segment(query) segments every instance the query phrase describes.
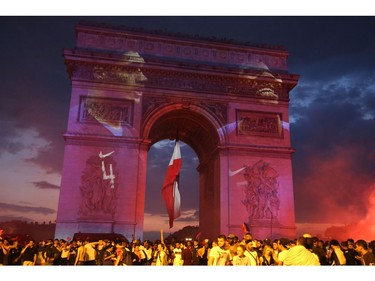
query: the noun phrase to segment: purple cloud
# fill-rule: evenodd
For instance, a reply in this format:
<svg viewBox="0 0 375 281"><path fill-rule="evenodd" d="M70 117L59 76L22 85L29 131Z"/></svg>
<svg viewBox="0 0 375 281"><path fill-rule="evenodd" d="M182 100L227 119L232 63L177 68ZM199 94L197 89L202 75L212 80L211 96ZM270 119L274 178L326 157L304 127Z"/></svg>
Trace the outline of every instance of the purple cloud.
<svg viewBox="0 0 375 281"><path fill-rule="evenodd" d="M49 183L45 181L38 181L36 182L31 182L35 185L34 186L40 189L60 189L60 186Z"/></svg>

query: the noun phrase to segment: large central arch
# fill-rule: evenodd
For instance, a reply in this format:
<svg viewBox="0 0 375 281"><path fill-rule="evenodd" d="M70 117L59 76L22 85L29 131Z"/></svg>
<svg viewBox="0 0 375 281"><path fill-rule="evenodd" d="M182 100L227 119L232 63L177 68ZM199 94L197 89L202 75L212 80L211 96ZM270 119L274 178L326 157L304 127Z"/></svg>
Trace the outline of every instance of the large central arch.
<svg viewBox="0 0 375 281"><path fill-rule="evenodd" d="M122 233L127 237L143 237L145 194L148 151L151 145L163 139L175 139L178 131L179 138L193 148L199 159L200 230L205 237L212 238L221 233L241 235L241 225L247 224L254 236L260 238L276 236L294 237L295 229L293 186L291 161L294 150L290 146L289 113L289 93L297 83L299 76L288 73L286 64L287 52L279 48L252 46L248 44L223 42L177 35L172 35L85 24L76 26L77 41L75 49L64 50L64 58L72 85L71 101L67 129L64 135L65 150L55 236L59 238L71 237L76 232Z"/></svg>
<svg viewBox="0 0 375 281"><path fill-rule="evenodd" d="M150 145L164 139L174 139L178 133L179 139L189 145L196 153L199 159L200 166L196 168L198 169L200 181L199 211L200 215L199 220L202 230L206 235L213 236L220 231L220 222L219 218L220 206L219 196L207 196L207 194L214 194L220 192L220 187L217 180L215 186L215 177L220 174L219 151L219 147L225 143L225 136L220 128L223 126L212 114L203 108L193 105L188 106L181 103L177 103L172 105L162 107L159 111L157 108L152 115L144 122L144 129L143 134L144 138L150 140ZM208 172L215 169L217 169L213 172Z"/></svg>

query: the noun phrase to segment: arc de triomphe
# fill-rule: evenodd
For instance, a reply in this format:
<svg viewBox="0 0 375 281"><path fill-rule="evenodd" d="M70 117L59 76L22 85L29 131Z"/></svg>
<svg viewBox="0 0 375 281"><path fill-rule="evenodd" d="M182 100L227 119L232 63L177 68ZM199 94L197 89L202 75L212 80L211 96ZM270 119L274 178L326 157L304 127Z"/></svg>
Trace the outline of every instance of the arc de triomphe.
<svg viewBox="0 0 375 281"><path fill-rule="evenodd" d="M200 229L204 237L213 238L221 233L241 235L241 225L246 222L254 236L260 238L275 236L295 237L295 223L292 169L292 153L289 125L289 93L296 85L300 76L288 73L287 62L288 52L280 47L261 46L185 35L173 35L164 33L80 23L76 28L76 48L64 50L64 57L72 88L67 130L64 134L65 150L55 234L55 238L65 238L79 232L121 233L128 237L143 237L147 157L150 146L163 139L174 139L178 128L180 139L193 148L199 159L199 210Z"/></svg>

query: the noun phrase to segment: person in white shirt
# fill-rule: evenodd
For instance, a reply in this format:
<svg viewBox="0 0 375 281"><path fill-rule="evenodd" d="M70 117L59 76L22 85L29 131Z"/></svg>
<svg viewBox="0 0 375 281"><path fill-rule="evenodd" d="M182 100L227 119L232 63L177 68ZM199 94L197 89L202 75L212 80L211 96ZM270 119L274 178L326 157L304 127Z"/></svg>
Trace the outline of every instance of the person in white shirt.
<svg viewBox="0 0 375 281"><path fill-rule="evenodd" d="M306 248L307 244L306 240L309 239L304 237L299 237L297 240L297 245L292 247L288 250L283 262L284 267L285 266L319 266L320 262L318 256Z"/></svg>
<svg viewBox="0 0 375 281"><path fill-rule="evenodd" d="M180 266L182 265L182 261L181 257L182 251L181 244L178 242L175 243L175 248L173 250L173 258L174 256L173 262L173 266Z"/></svg>
<svg viewBox="0 0 375 281"><path fill-rule="evenodd" d="M346 259L344 254L342 250L338 241L336 240L331 240L330 242L330 246L331 248L329 254L331 262L331 265L346 265Z"/></svg>
<svg viewBox="0 0 375 281"><path fill-rule="evenodd" d="M222 234L217 237L218 245L213 247L210 251L208 258L208 265L211 266L221 266L230 265L230 250L225 248L226 244L226 236Z"/></svg>
<svg viewBox="0 0 375 281"><path fill-rule="evenodd" d="M249 257L245 255L246 248L244 245L240 244L236 246L238 247L237 248L236 254L237 255L233 256L232 263L233 266L251 266L251 261Z"/></svg>
<svg viewBox="0 0 375 281"><path fill-rule="evenodd" d="M279 252L277 258L278 256L278 265L283 265L284 260L288 250L288 247L290 240L286 238L280 238L277 243L278 243L278 248Z"/></svg>

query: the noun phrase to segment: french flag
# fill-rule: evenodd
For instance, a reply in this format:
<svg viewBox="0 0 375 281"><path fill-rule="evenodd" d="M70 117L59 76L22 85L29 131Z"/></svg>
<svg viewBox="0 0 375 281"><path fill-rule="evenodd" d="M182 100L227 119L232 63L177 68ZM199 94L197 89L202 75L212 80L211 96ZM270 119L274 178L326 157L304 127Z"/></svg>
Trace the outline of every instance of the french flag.
<svg viewBox="0 0 375 281"><path fill-rule="evenodd" d="M173 154L168 166L165 178L163 183L162 190L162 194L167 210L169 217L169 222L170 228L172 228L174 219L180 217L180 211L181 201L179 189L179 175L182 163L179 141L176 141Z"/></svg>
<svg viewBox="0 0 375 281"><path fill-rule="evenodd" d="M243 235L249 232L250 232L250 230L247 224L244 222L241 226L242 233Z"/></svg>

